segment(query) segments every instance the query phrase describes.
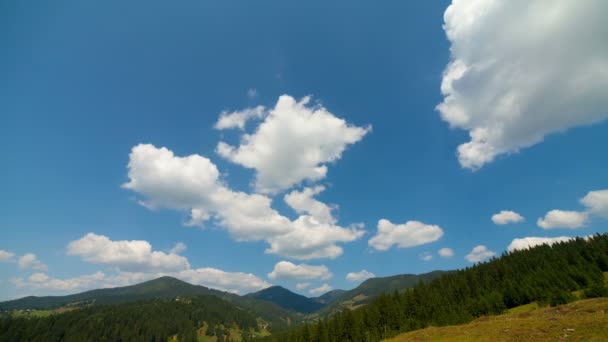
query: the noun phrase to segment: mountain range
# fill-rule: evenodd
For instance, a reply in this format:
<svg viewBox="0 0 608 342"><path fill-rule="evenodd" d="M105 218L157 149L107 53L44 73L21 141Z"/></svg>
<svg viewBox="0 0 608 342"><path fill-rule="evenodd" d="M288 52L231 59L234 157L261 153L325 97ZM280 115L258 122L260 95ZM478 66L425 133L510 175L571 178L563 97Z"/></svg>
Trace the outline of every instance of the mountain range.
<svg viewBox="0 0 608 342"><path fill-rule="evenodd" d="M341 290L332 290L318 297L309 298L295 293L280 286L273 286L260 291L242 296L198 285L194 285L171 277L162 277L134 285L122 287L98 289L65 296L30 296L10 301L0 302L0 311L32 309L45 310L71 306L83 306L120 304L157 299L183 298L201 296L214 296L222 299L238 307L245 309L270 324L274 329L282 329L306 319L308 315L314 314L323 316L339 310L364 304L381 293L390 293L414 286L420 281L429 281L441 275L445 271L436 271L419 275L407 274L381 278L372 278L365 281L357 287L349 291Z"/></svg>

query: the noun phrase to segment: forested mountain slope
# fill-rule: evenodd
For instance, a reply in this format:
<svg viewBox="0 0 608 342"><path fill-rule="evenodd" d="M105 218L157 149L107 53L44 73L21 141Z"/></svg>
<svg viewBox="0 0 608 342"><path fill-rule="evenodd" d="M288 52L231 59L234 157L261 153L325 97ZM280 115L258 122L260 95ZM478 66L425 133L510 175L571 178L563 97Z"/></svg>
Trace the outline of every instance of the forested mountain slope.
<svg viewBox="0 0 608 342"><path fill-rule="evenodd" d="M273 286L251 294L247 295L256 299L268 301L273 303L285 309L303 313L312 313L320 309L326 305L315 300L292 292L280 286Z"/></svg>
<svg viewBox="0 0 608 342"><path fill-rule="evenodd" d="M214 296L199 296L186 299L159 299L143 302L112 305L93 306L42 318L0 318L0 341L133 341L166 341L171 337L176 337L180 341L197 341L197 335L201 336L205 335L219 337L237 335L241 339L247 340L261 333L256 319L252 314Z"/></svg>
<svg viewBox="0 0 608 342"><path fill-rule="evenodd" d="M351 290L343 292L330 301L327 306L320 311L320 315L326 315L347 308L352 308L370 301L382 294L389 294L398 291L402 291L408 288L412 288L421 281L429 281L443 275L447 271L438 271L440 270L417 275L415 274L406 274L384 277L371 278L366 280L357 287Z"/></svg>
<svg viewBox="0 0 608 342"><path fill-rule="evenodd" d="M156 299L172 299L178 297L189 297L205 295L217 297L247 310L257 317L261 318L270 324L269 328L273 330L284 329L300 321L300 316L266 301L261 301L251 297L242 296L197 285L193 285L171 277L162 277L150 281L130 286L92 290L77 294L64 296L56 296L36 297L32 296L0 303L0 310L47 309L52 309L75 303L82 305L103 305L127 303Z"/></svg>
<svg viewBox="0 0 608 342"><path fill-rule="evenodd" d="M429 326L441 326L465 323L483 315L503 313L506 309L533 302L555 305L564 304L574 299L573 291L578 291L588 298L608 295L603 272L608 272L608 234L598 235L584 239L580 238L555 244L538 246L527 250L504 253L501 257L461 270L448 273L427 283L421 282L411 290L390 295L381 295L367 305L357 310L345 310L317 323L304 325L290 334L273 336L273 340L304 341L373 341Z"/></svg>

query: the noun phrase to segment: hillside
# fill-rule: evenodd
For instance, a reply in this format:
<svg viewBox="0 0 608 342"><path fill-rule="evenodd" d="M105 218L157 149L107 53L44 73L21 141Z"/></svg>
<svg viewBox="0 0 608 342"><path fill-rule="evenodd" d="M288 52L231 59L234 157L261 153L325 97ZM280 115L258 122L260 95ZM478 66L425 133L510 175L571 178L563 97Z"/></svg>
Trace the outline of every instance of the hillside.
<svg viewBox="0 0 608 342"><path fill-rule="evenodd" d="M97 289L76 294L63 296L45 296L41 297L31 296L4 302L0 302L0 310L33 309L49 309L64 306L71 303L84 302L93 303L97 305L116 304L132 302L160 298L174 298L180 296L186 297L190 296L207 295L213 295L221 297L225 294L221 291L214 290L203 286L193 285L171 277L161 277L156 279L130 286L111 288Z"/></svg>
<svg viewBox="0 0 608 342"><path fill-rule="evenodd" d="M534 302L544 305L556 306L573 301L578 297L589 298L608 296L608 289L603 272L608 272L608 234L585 237L548 245L543 245L524 250L517 250L465 269L447 273L429 282L422 282L409 290L389 295L381 295L358 310L346 310L314 323L305 325L285 335L276 336L276 340L295 341L315 339L323 341L375 341L431 326L443 326L468 323L479 317L503 313L509 309Z"/></svg>
<svg viewBox="0 0 608 342"><path fill-rule="evenodd" d="M551 308L550 307L529 311L493 316L485 316L477 319L470 323L456 326L431 327L402 334L386 342L417 341L508 341L554 341L559 340L590 341L608 341L608 298L597 298L584 300Z"/></svg>
<svg viewBox="0 0 608 342"><path fill-rule="evenodd" d="M414 287L421 281L430 281L446 273L446 271L437 271L417 275L415 274L406 274L384 277L371 278L366 280L354 289L342 293L336 296L332 301L328 302L327 306L321 310L320 314L327 314L347 308L354 308L362 304L367 303L381 294L390 294L396 291L401 291L405 289Z"/></svg>
<svg viewBox="0 0 608 342"><path fill-rule="evenodd" d="M75 303L100 305L121 304L154 299L170 299L178 297L191 297L204 295L217 297L238 306L246 309L256 316L269 323L271 329L276 330L284 329L298 322L301 318L297 315L269 302L245 296L240 296L198 285L194 285L171 277L162 277L150 281L130 286L92 290L76 294L64 296L52 296L38 297L32 296L0 303L0 310L47 309L59 308Z"/></svg>
<svg viewBox="0 0 608 342"><path fill-rule="evenodd" d="M310 314L324 307L324 304L307 297L294 293L280 286L273 286L251 294L247 295L255 299L269 301L285 309L297 312Z"/></svg>
<svg viewBox="0 0 608 342"><path fill-rule="evenodd" d="M328 304L332 302L338 298L342 295L348 291L345 290L337 289L328 292L318 297L312 299L320 303L327 304Z"/></svg>
<svg viewBox="0 0 608 342"><path fill-rule="evenodd" d="M180 341L196 341L201 334L216 337L229 336L233 339L251 338L262 334L263 329L252 314L214 296L198 296L186 299L158 299L134 303L92 306L46 317L30 317L26 318L0 317L0 341L166 341L170 338L176 338Z"/></svg>

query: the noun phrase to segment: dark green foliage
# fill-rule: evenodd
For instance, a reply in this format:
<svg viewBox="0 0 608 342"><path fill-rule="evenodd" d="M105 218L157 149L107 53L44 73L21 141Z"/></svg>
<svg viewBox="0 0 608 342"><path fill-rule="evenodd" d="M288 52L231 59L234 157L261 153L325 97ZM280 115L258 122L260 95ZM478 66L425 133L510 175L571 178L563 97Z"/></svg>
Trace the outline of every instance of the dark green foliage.
<svg viewBox="0 0 608 342"><path fill-rule="evenodd" d="M418 275L412 274L404 274L386 277L380 277L367 279L356 288L339 294L329 301L327 306L320 311L320 315L326 315L340 309L340 303L353 300L356 297L364 297L365 299L356 303L357 304L367 303L382 294L389 294L395 291L402 291L405 289L413 287L421 281L429 281L443 275L447 271L434 271L427 273Z"/></svg>
<svg viewBox="0 0 608 342"><path fill-rule="evenodd" d="M299 316L268 302L256 300L251 297L237 295L197 285L193 285L171 277L162 277L150 281L130 286L94 290L67 296L28 297L4 302L0 302L0 310L35 309L52 309L75 303L102 305L129 303L154 299L184 297L207 295L215 296L246 309L270 324L269 328L274 331L283 330L290 326L289 322L295 323L301 320Z"/></svg>
<svg viewBox="0 0 608 342"><path fill-rule="evenodd" d="M95 306L42 318L0 318L0 341L166 341L170 336L178 335L179 341L196 341L197 329L203 326L203 322L213 326L218 333L227 334L227 330L219 327L237 326L248 334L251 329L257 330L257 322L253 315L216 297L202 296L196 298L175 300L161 299L143 302L115 305Z"/></svg>
<svg viewBox="0 0 608 342"><path fill-rule="evenodd" d="M479 316L502 313L506 309L535 301L551 305L559 305L574 300L573 291L584 290L587 297L606 296L607 292L602 272L608 269L608 234L598 235L586 239L578 239L549 246L545 245L522 251L516 251L466 269L447 273L429 282L421 282L411 289L390 295L383 294L359 310L345 310L317 323L304 326L287 334L271 336L269 340L284 341L377 341L400 333L430 326L439 326L465 323Z"/></svg>
<svg viewBox="0 0 608 342"><path fill-rule="evenodd" d="M256 299L268 301L288 310L304 313L312 313L324 307L324 304L318 302L313 299L294 293L280 286L273 286L248 295Z"/></svg>

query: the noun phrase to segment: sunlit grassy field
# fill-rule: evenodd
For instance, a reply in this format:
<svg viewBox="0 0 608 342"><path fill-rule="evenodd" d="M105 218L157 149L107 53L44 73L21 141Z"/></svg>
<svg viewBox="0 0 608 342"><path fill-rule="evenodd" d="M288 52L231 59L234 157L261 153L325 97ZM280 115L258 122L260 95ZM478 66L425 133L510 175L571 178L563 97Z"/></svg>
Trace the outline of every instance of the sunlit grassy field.
<svg viewBox="0 0 608 342"><path fill-rule="evenodd" d="M558 341L562 340L577 341L608 341L608 297L582 300L560 306L539 308L535 303L512 309L507 313L503 315L482 317L468 324L442 327L433 327L402 334L393 339L387 340L392 342L403 341L540 341Z"/></svg>

